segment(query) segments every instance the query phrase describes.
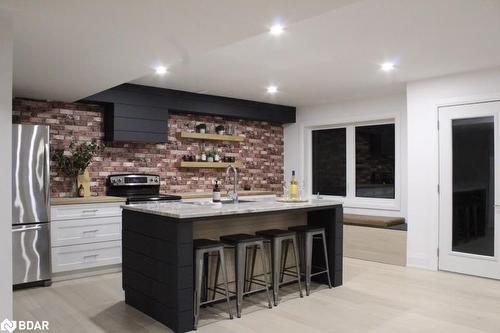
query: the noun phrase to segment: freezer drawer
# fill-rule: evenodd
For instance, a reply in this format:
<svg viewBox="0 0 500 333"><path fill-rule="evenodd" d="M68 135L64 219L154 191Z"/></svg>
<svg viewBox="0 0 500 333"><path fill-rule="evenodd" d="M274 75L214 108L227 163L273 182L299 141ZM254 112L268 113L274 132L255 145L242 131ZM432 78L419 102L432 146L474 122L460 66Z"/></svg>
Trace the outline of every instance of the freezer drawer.
<svg viewBox="0 0 500 333"><path fill-rule="evenodd" d="M13 284L18 284L51 279L50 250L50 227L48 223L42 224L19 225L13 226L12 231L13 261Z"/></svg>

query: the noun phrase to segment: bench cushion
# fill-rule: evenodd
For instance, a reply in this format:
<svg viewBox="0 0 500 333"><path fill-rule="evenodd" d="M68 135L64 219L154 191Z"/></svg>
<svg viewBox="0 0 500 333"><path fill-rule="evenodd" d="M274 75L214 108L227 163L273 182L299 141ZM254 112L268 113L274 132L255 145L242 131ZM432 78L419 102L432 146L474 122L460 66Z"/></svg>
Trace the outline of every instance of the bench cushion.
<svg viewBox="0 0 500 333"><path fill-rule="evenodd" d="M404 224L406 220L402 217L386 217L365 215L351 214L344 214L344 218L343 220L344 224L363 226L367 226L383 228L387 228L395 225Z"/></svg>

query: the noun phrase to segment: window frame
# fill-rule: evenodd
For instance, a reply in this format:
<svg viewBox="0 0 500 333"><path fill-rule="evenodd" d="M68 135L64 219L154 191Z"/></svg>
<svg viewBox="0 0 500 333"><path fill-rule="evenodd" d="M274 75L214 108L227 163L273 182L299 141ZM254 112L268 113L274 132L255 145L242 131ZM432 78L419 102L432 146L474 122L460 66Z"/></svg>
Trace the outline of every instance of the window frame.
<svg viewBox="0 0 500 333"><path fill-rule="evenodd" d="M334 200L343 202L345 208L355 208L366 209L399 211L401 208L401 154L400 147L401 143L400 122L399 115L395 115L378 119L350 119L336 123L304 126L305 150L304 155L304 176L306 184L307 194L314 196L312 189L313 184L312 165L312 131L317 130L327 129L346 128L346 196L321 195L322 198ZM378 198L356 197L356 169L355 128L360 126L383 125L386 124L394 124L395 128L395 173L394 177L395 183L395 198Z"/></svg>

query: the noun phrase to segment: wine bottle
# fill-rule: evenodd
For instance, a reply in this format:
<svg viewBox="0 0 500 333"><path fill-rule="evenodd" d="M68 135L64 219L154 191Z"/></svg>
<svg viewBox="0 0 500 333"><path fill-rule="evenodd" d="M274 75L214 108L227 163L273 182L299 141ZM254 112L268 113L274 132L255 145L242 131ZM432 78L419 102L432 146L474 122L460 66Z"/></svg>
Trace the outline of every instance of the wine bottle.
<svg viewBox="0 0 500 333"><path fill-rule="evenodd" d="M290 183L289 195L291 200L297 200L298 198L298 185L297 181L295 177L295 170L292 170L292 177Z"/></svg>

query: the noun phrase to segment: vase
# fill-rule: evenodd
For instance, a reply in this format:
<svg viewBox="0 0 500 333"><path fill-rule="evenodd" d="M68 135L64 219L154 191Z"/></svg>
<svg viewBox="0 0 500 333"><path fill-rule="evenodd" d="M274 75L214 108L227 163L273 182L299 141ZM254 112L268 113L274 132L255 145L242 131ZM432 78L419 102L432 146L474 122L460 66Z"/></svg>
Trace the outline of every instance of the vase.
<svg viewBox="0 0 500 333"><path fill-rule="evenodd" d="M79 197L78 180L78 176L73 176L72 186L71 189L71 193L72 197Z"/></svg>

